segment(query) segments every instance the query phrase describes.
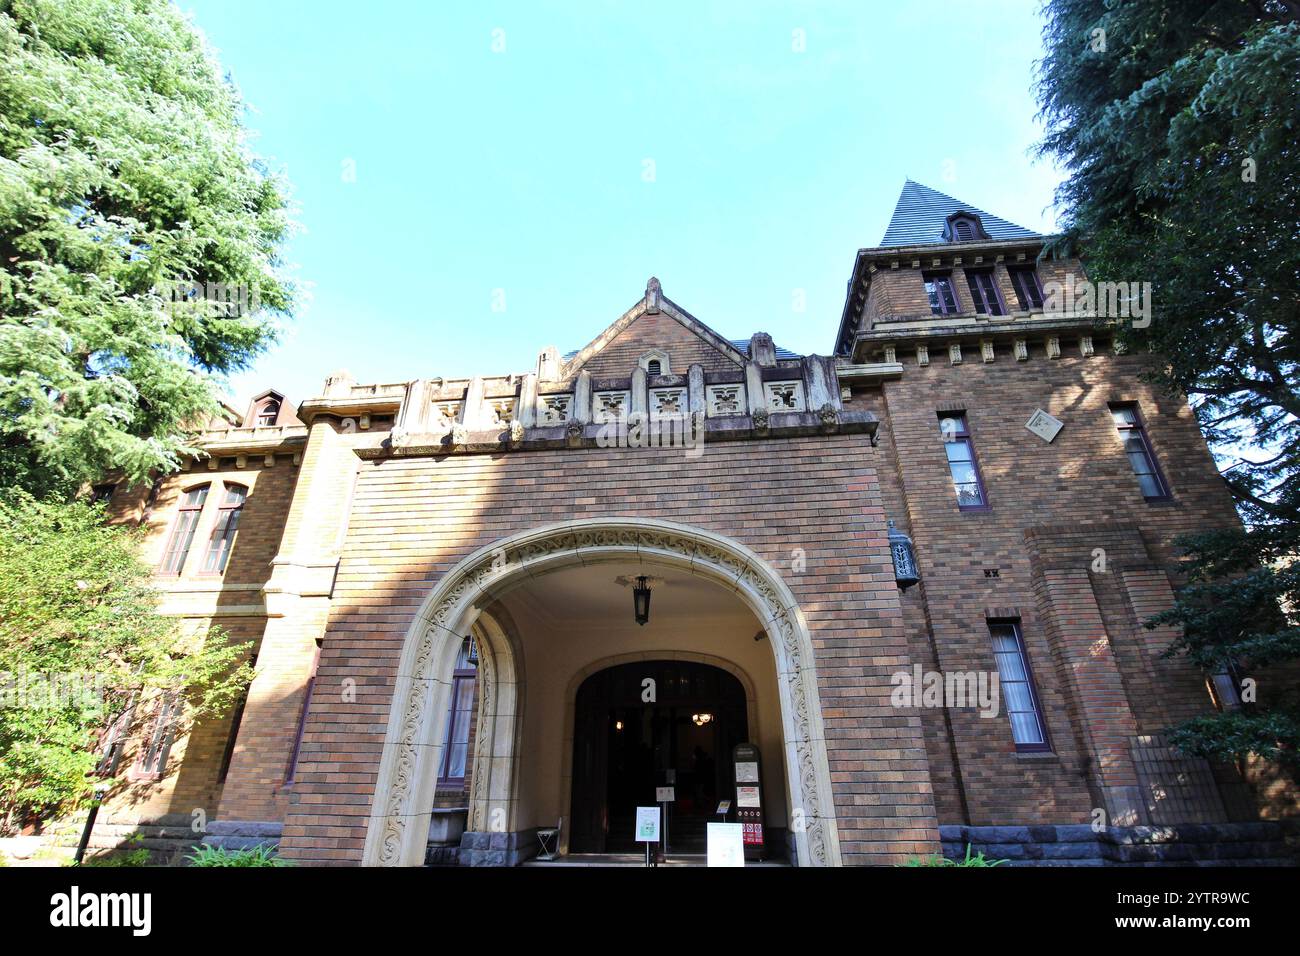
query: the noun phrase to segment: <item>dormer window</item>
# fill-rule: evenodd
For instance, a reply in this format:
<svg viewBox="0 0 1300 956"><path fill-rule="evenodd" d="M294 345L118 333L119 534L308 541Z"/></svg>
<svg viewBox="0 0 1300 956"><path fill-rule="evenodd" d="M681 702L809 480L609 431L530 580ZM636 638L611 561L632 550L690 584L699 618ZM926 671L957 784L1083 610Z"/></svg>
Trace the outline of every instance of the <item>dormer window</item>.
<svg viewBox="0 0 1300 956"><path fill-rule="evenodd" d="M672 375L671 364L668 354L664 350L655 348L648 351L640 356L638 363L648 377L668 375Z"/></svg>
<svg viewBox="0 0 1300 956"><path fill-rule="evenodd" d="M270 399L262 405L257 414L256 421L256 426L274 426L278 418L281 406L281 403L275 399Z"/></svg>
<svg viewBox="0 0 1300 956"><path fill-rule="evenodd" d="M946 222L944 232L944 239L948 242L967 242L990 238L984 229L978 216L968 213L960 212L949 216Z"/></svg>

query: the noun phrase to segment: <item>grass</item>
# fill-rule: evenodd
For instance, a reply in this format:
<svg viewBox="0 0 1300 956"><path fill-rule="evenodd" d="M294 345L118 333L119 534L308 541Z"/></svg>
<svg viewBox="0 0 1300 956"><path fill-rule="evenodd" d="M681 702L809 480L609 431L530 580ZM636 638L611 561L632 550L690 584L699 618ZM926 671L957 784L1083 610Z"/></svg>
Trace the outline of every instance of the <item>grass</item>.
<svg viewBox="0 0 1300 956"><path fill-rule="evenodd" d="M905 867L963 867L982 868L998 866L1009 862L1004 859L990 859L985 857L983 851L976 852L972 856L972 846L968 842L964 859L958 860L949 859L939 855L933 855L925 857L913 857L901 865Z"/></svg>

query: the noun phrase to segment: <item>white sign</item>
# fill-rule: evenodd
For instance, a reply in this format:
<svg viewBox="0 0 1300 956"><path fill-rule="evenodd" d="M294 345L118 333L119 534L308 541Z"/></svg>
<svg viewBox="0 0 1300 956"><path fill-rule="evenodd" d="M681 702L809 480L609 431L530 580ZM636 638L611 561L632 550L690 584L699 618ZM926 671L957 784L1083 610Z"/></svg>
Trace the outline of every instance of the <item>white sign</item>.
<svg viewBox="0 0 1300 956"><path fill-rule="evenodd" d="M729 812L731 805L731 800L723 800L718 803L716 811L717 814L724 815Z"/></svg>
<svg viewBox="0 0 1300 956"><path fill-rule="evenodd" d="M656 801L660 803L671 803L675 801L675 788L671 786L665 787L656 787Z"/></svg>
<svg viewBox="0 0 1300 956"><path fill-rule="evenodd" d="M636 816L636 831L635 842L643 842L655 843L659 842L660 812L659 807L637 807Z"/></svg>
<svg viewBox="0 0 1300 956"><path fill-rule="evenodd" d="M735 765L736 777L736 782L747 783L757 783L759 779L757 762L740 762Z"/></svg>
<svg viewBox="0 0 1300 956"><path fill-rule="evenodd" d="M743 825L739 823L721 823L709 822L706 826L707 850L707 867L744 867Z"/></svg>
<svg viewBox="0 0 1300 956"><path fill-rule="evenodd" d="M737 786L737 806L743 808L757 808L761 806L759 786Z"/></svg>
<svg viewBox="0 0 1300 956"><path fill-rule="evenodd" d="M1048 443L1052 442L1063 426L1062 422L1041 409L1037 409L1025 425L1026 428Z"/></svg>

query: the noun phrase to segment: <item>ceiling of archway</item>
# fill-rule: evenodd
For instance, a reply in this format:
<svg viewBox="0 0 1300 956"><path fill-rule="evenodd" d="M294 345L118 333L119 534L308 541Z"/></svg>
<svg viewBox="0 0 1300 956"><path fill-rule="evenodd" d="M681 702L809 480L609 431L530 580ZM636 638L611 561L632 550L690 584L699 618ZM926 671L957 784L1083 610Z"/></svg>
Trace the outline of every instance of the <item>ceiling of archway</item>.
<svg viewBox="0 0 1300 956"><path fill-rule="evenodd" d="M616 561L560 569L537 578L531 578L503 597L503 602L521 625L533 617L549 625L587 627L630 624L634 627L632 583L637 575L648 575L652 591L650 628L704 622L759 627L753 615L735 594L710 580L673 568L630 561Z"/></svg>

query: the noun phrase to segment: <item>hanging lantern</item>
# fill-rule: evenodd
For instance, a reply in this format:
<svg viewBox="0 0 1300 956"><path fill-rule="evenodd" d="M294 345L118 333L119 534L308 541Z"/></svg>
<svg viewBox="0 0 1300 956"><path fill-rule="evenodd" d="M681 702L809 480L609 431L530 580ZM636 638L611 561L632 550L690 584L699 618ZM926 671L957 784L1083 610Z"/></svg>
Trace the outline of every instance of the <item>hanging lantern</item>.
<svg viewBox="0 0 1300 956"><path fill-rule="evenodd" d="M648 622L651 590L647 582L647 576L637 576L636 585L633 589L635 620L640 625L644 625Z"/></svg>
<svg viewBox="0 0 1300 956"><path fill-rule="evenodd" d="M900 589L904 590L918 583L920 579L916 562L914 546L910 537L897 529L893 520L888 520L888 538L894 567L896 582Z"/></svg>
<svg viewBox="0 0 1300 956"><path fill-rule="evenodd" d="M477 669L479 662L477 647L477 643L473 636L469 635L464 638L464 653L465 659L469 666Z"/></svg>

